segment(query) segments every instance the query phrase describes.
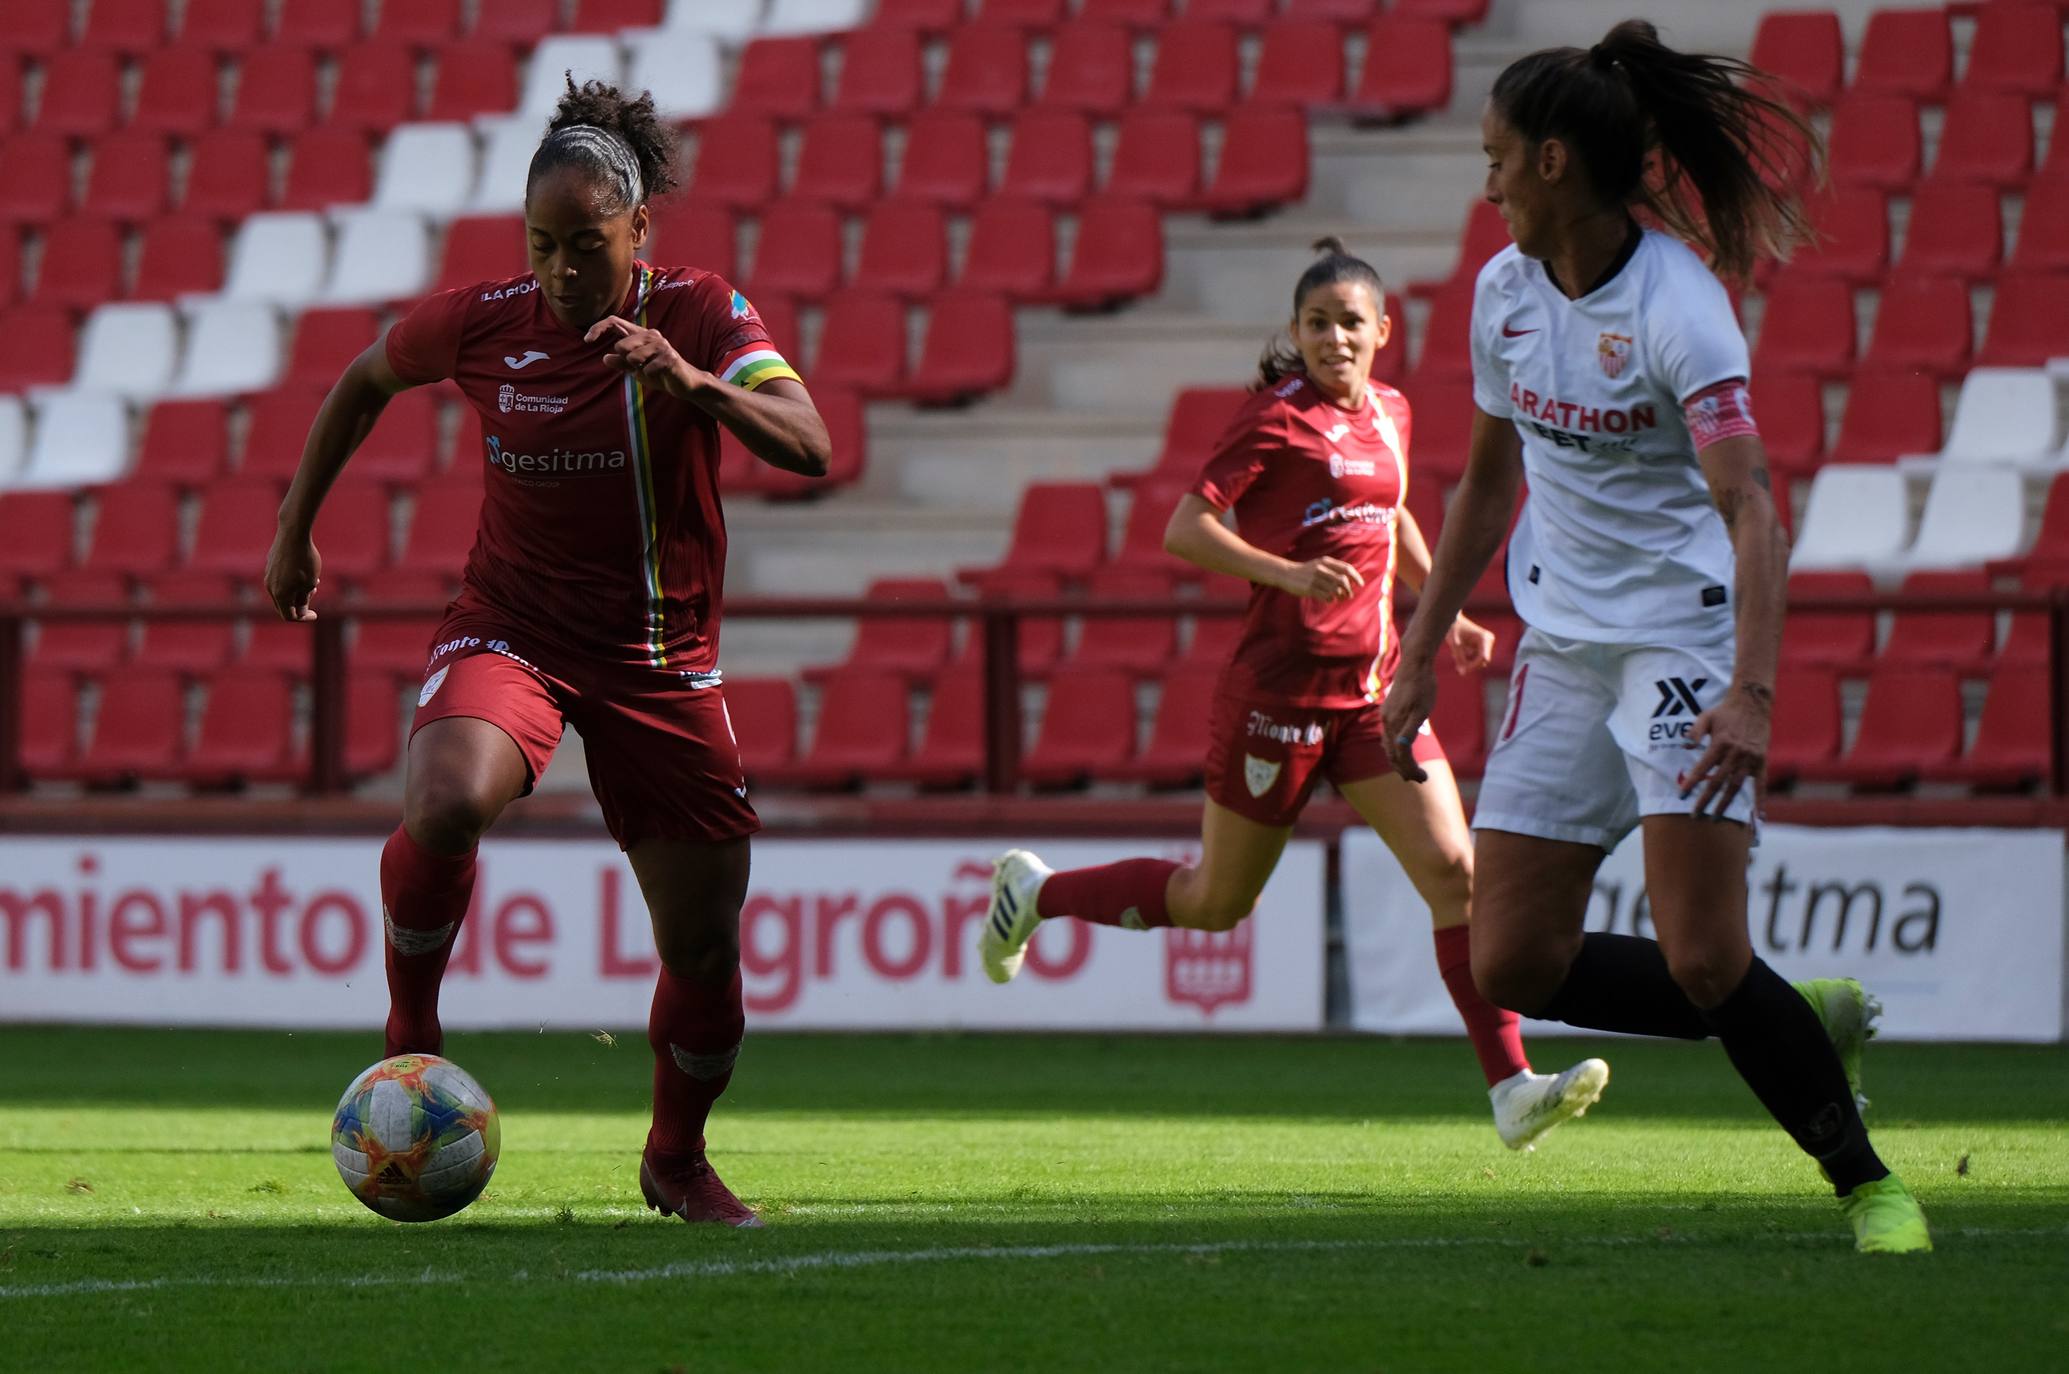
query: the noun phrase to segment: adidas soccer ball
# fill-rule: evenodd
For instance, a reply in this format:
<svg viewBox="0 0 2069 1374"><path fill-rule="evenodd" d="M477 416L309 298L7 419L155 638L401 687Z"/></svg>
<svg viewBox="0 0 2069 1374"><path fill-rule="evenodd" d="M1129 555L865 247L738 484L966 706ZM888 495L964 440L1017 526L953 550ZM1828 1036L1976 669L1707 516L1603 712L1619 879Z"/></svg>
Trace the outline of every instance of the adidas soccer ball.
<svg viewBox="0 0 2069 1374"><path fill-rule="evenodd" d="M482 1192L497 1164L501 1132L494 1104L476 1081L456 1065L433 1055L401 1055L378 1062L357 1076L340 1101L332 1123L333 1158L346 1187L367 1207L392 1221L417 1222L442 1219L465 1208Z"/></svg>

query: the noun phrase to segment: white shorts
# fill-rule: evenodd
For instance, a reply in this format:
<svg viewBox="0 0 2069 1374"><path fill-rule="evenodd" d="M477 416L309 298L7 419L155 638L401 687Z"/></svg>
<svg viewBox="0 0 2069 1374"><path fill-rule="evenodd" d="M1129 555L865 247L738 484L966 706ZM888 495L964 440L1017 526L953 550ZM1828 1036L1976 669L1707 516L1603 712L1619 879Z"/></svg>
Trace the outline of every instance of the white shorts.
<svg viewBox="0 0 2069 1374"><path fill-rule="evenodd" d="M1693 745L1693 722L1721 699L1732 678L1735 648L1729 643L1696 647L1627 646L1561 639L1530 627L1519 641L1504 718L1477 796L1473 826L1613 849L1646 815L1692 814L1700 793L1683 798L1682 776L1702 755ZM1748 782L1723 814L1730 820L1754 821L1755 789Z"/></svg>

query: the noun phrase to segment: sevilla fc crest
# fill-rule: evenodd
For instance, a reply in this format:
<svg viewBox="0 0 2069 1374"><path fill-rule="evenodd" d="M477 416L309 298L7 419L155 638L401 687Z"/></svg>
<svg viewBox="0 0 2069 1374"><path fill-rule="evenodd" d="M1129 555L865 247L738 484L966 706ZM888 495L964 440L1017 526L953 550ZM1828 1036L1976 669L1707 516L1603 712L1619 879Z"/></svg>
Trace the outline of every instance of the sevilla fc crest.
<svg viewBox="0 0 2069 1374"><path fill-rule="evenodd" d="M1246 921L1227 932L1212 932L1172 927L1165 931L1166 995L1174 1003L1194 1003L1209 1017L1220 1005L1248 1003L1252 995L1253 967L1252 922Z"/></svg>
<svg viewBox="0 0 2069 1374"><path fill-rule="evenodd" d="M1628 363L1633 341L1631 337L1604 331L1599 337L1598 348L1598 360L1604 373L1611 379L1619 377Z"/></svg>
<svg viewBox="0 0 2069 1374"><path fill-rule="evenodd" d="M1282 765L1280 761L1269 761L1246 754L1244 762L1246 787L1254 798L1262 798L1271 788L1279 776Z"/></svg>

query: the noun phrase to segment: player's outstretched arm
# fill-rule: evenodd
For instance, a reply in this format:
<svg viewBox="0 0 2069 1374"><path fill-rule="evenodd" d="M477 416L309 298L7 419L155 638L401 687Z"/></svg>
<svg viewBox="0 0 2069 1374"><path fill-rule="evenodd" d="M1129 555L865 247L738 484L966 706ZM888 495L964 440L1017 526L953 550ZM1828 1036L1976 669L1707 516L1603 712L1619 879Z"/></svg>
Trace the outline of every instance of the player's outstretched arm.
<svg viewBox="0 0 2069 1374"><path fill-rule="evenodd" d="M385 338L374 342L347 367L321 406L311 426L297 471L279 510L277 529L263 575L267 595L283 619L291 621L315 620L317 614L308 605L320 581L321 559L313 541L314 523L323 499L350 457L367 436L391 396L411 385L396 374L387 357Z"/></svg>
<svg viewBox="0 0 2069 1374"><path fill-rule="evenodd" d="M1176 506L1165 531L1164 547L1170 553L1207 570L1232 576L1306 598L1330 601L1351 598L1365 581L1355 566L1327 556L1300 564L1257 548L1224 524L1221 510L1197 494L1187 493Z"/></svg>

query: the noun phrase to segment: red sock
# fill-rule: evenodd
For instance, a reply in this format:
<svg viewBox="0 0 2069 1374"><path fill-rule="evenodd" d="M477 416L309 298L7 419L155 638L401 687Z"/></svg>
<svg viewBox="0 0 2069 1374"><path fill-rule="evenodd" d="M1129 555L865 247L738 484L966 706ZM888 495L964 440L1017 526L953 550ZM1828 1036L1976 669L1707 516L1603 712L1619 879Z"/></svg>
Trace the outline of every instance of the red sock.
<svg viewBox="0 0 2069 1374"><path fill-rule="evenodd" d="M668 1153L686 1153L702 1149L704 1130L710 1110L729 1083L744 1031L741 978L737 968L723 990L716 990L670 973L665 967L660 971L650 1014L649 1041L655 1054L653 1122L648 1139L648 1149Z"/></svg>
<svg viewBox="0 0 2069 1374"><path fill-rule="evenodd" d="M425 851L399 825L384 847L379 868L386 931L385 960L391 1007L386 1026L386 1055L441 1052L442 1032L437 1012L440 985L462 921L471 902L476 874L476 848L454 856Z"/></svg>
<svg viewBox="0 0 2069 1374"><path fill-rule="evenodd" d="M1037 897L1037 912L1044 917L1067 915L1097 924L1139 929L1170 926L1165 900L1168 880L1182 866L1171 861L1145 858L1122 861L1103 866L1058 872L1046 879Z"/></svg>
<svg viewBox="0 0 2069 1374"><path fill-rule="evenodd" d="M1530 1067L1524 1052L1518 1014L1491 1005L1478 991L1471 972L1469 926L1461 925L1433 931L1439 970L1460 1015L1490 1087Z"/></svg>

